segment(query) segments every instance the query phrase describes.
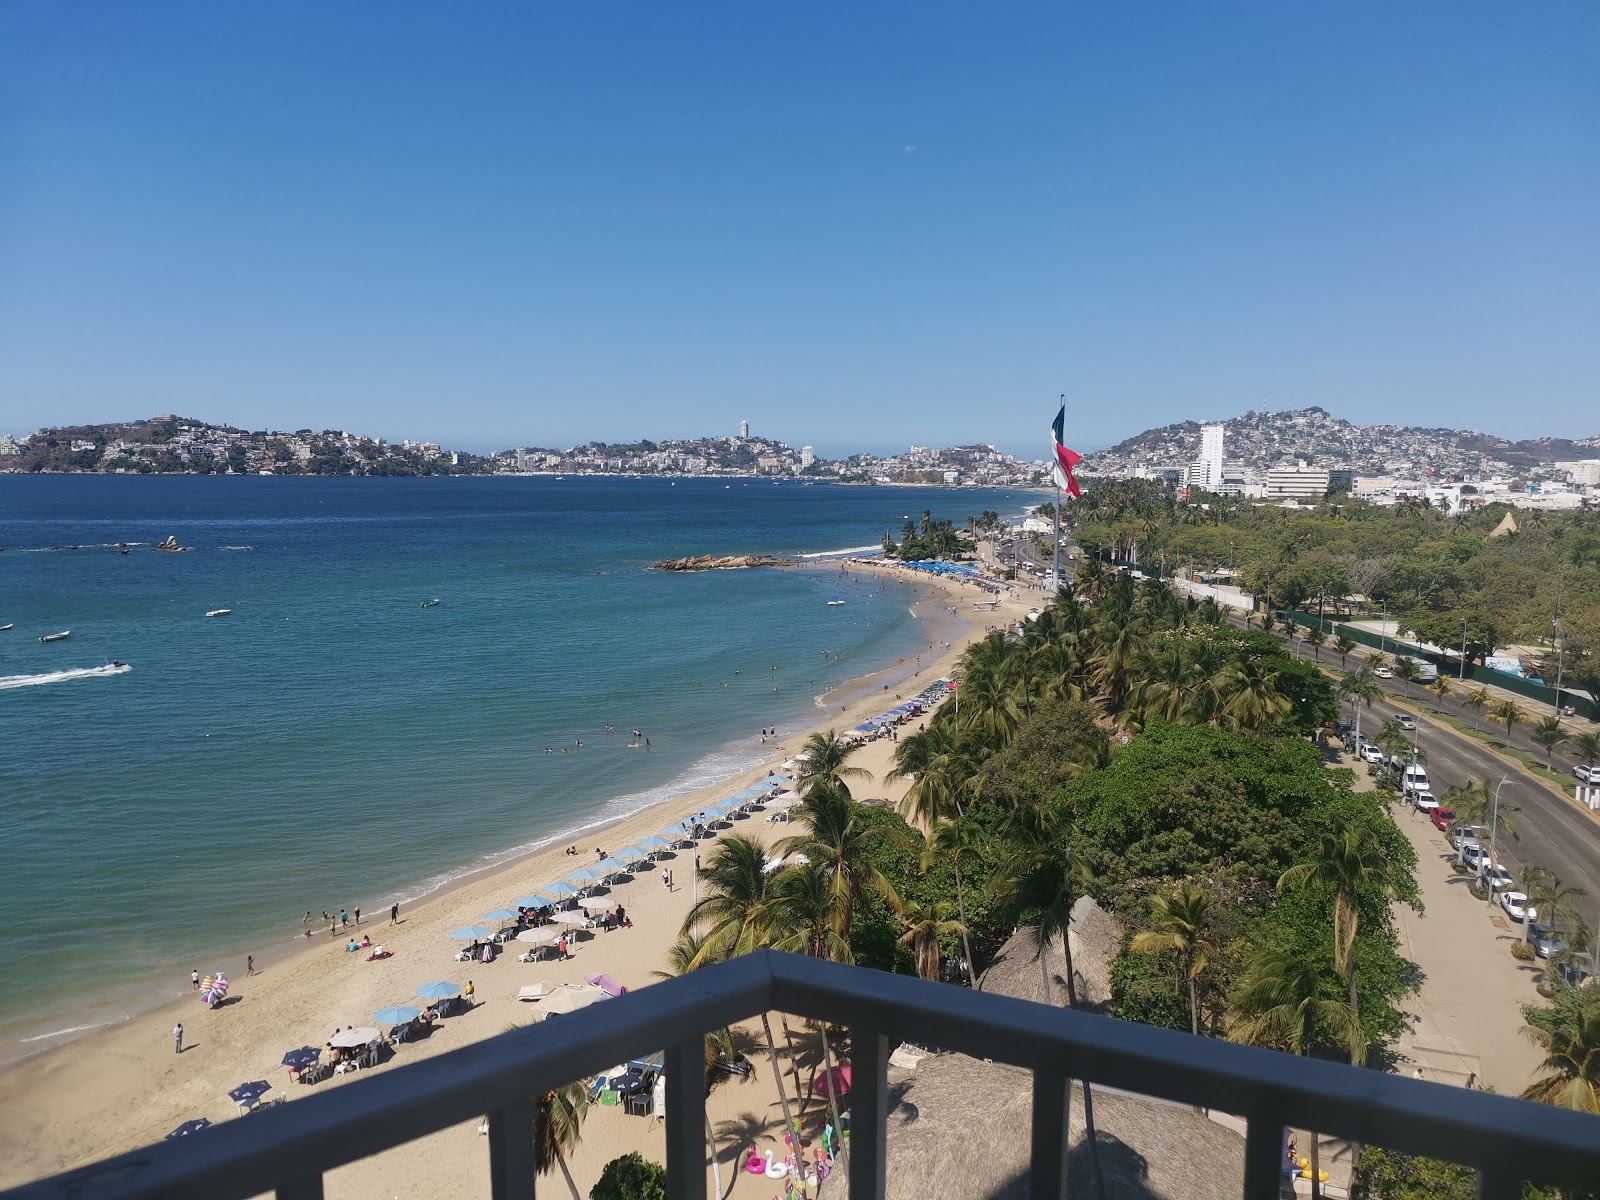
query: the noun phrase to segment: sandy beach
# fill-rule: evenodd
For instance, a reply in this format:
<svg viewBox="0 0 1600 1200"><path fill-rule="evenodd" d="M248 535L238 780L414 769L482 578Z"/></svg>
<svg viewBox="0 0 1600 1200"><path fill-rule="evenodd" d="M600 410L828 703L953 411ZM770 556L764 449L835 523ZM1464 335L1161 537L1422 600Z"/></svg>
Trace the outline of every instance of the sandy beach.
<svg viewBox="0 0 1600 1200"><path fill-rule="evenodd" d="M247 977L243 960L203 964L228 971L233 984L227 1005L211 1012L189 997L43 1054L0 1074L0 1186L13 1185L151 1143L185 1121L203 1117L217 1122L237 1115L226 1093L241 1082L265 1078L290 1103L309 1089L290 1082L280 1059L291 1048L323 1045L335 1029L369 1024L378 1008L413 1003L415 988L427 981L474 982L477 1004L470 1012L437 1023L428 1038L404 1044L375 1071L381 1073L533 1021L536 1007L514 999L523 984L581 983L584 974L604 971L631 989L651 983L697 894L693 867L712 842L686 849L611 891L633 922L633 928L578 934L569 960L523 964L510 952L488 965L455 963L448 932L595 861L595 849L626 847L755 782L800 748L808 730L772 741L767 764L589 835L574 858L560 844L481 874L406 910L392 926L387 913L363 913L360 932L394 953L375 963L318 928L304 952L257 960L258 975ZM980 588L887 565L852 562L851 574L887 573L919 584L915 611L931 644L918 661L905 660L845 684L820 703L815 729L847 730L948 673L967 644L1043 601L1036 588L1007 593L992 610ZM487 1192L489 1162L475 1121L330 1174L330 1197L400 1197ZM713 1089L707 1105L717 1137L722 1194L769 1195L772 1183L735 1170L735 1162L750 1144L773 1148L778 1100L765 1053L756 1054L758 1024L741 1032L757 1072L747 1079L725 1080ZM664 1138L661 1122L595 1106L585 1124L582 1144L569 1164L575 1183L585 1196L607 1161L632 1149L663 1162ZM907 781L890 778L893 742L871 742L854 760L872 775L853 789L859 797L899 800ZM756 813L735 823L738 831L771 841L793 831ZM796 1068L807 1089L820 1052L796 1027ZM319 1091L374 1072L365 1071L311 1085ZM172 1028L183 1021L186 1050L174 1054ZM659 876L662 866L673 873L670 889Z"/></svg>

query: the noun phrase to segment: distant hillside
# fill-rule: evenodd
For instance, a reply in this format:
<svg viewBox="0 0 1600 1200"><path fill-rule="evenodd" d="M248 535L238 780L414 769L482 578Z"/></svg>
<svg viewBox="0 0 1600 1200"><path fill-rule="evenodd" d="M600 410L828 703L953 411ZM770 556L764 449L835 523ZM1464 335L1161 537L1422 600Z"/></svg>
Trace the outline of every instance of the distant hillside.
<svg viewBox="0 0 1600 1200"><path fill-rule="evenodd" d="M1583 439L1547 438L1512 441L1479 431L1385 425L1360 426L1334 416L1319 407L1283 412L1251 412L1225 421L1225 464L1257 472L1301 458L1316 465L1374 474L1422 475L1488 469L1523 473L1549 463L1600 456L1600 435ZM1113 474L1138 466L1175 466L1189 463L1199 456L1202 422L1187 421L1146 430L1105 450L1088 455L1083 466L1090 472Z"/></svg>

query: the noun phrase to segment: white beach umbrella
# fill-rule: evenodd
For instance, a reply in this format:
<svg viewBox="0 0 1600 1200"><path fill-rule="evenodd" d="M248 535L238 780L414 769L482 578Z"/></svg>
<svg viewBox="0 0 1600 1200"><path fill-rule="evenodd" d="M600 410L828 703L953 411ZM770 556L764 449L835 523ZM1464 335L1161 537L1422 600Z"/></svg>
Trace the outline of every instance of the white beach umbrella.
<svg viewBox="0 0 1600 1200"><path fill-rule="evenodd" d="M605 897L587 897L578 902L586 910L595 912L608 911L616 905L613 899Z"/></svg>
<svg viewBox="0 0 1600 1200"><path fill-rule="evenodd" d="M536 944L553 944L561 935L560 931L547 926L522 931L516 935L516 941Z"/></svg>
<svg viewBox="0 0 1600 1200"><path fill-rule="evenodd" d="M574 911L555 912L550 918L552 922L571 925L581 925L588 919L585 913Z"/></svg>
<svg viewBox="0 0 1600 1200"><path fill-rule="evenodd" d="M596 1003L610 998L608 994L599 988L585 986L583 987L564 987L539 1002L541 1019L552 1015L572 1013Z"/></svg>
<svg viewBox="0 0 1600 1200"><path fill-rule="evenodd" d="M330 1041L333 1046L343 1048L351 1048L365 1046L381 1037L377 1029L369 1027L343 1030L333 1036Z"/></svg>

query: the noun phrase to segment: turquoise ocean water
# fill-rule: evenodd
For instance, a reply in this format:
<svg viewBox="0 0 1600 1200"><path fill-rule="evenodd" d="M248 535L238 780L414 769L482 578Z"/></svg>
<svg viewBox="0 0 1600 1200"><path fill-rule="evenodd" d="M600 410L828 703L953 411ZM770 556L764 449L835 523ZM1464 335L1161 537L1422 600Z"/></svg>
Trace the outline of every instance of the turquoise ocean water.
<svg viewBox="0 0 1600 1200"><path fill-rule="evenodd" d="M584 478L394 480L0 476L0 625L0 735L0 1061L59 1040L41 1035L118 1016L187 987L187 971L226 952L293 941L302 911L411 900L468 871L727 776L762 759L758 729L813 724L819 694L924 647L904 585L852 585L831 573L763 570L675 575L646 570L655 559L705 552L811 555L870 545L924 508L959 522L986 508L1013 515L1031 500L1026 493ZM171 534L189 553L153 553L148 547ZM635 726L651 736L650 752L625 748ZM41 645L39 635L68 629L69 640ZM87 674L117 659L129 672Z"/></svg>

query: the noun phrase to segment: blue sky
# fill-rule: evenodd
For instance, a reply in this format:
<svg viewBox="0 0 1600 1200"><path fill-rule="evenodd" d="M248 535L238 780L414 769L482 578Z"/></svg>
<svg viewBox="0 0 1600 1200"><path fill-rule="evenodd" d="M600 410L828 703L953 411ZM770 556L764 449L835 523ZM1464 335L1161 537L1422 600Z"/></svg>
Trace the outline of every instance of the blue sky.
<svg viewBox="0 0 1600 1200"><path fill-rule="evenodd" d="M1087 450L1165 421L1316 404L1357 421L1473 426L1512 436L1600 434L1600 7L1590 3L1140 3L1121 5L434 3L231 5L13 0L0 6L0 432L169 411L252 427L338 427L478 449L754 430L827 453L982 440L1034 457L1062 391L1069 397L1069 439Z"/></svg>

